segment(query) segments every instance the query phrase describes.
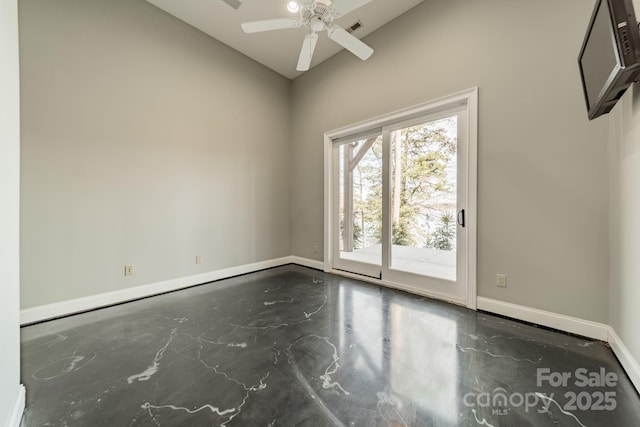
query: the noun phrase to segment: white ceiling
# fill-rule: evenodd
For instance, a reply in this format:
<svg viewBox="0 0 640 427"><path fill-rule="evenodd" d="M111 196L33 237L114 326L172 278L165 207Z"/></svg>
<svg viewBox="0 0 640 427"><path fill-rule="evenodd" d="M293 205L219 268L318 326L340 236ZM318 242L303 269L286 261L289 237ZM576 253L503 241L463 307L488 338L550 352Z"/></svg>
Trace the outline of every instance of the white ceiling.
<svg viewBox="0 0 640 427"><path fill-rule="evenodd" d="M290 79L297 77L302 73L295 70L302 42L307 30L303 28L280 30L246 35L241 28L241 23L246 22L294 16L286 10L287 0L241 0L242 5L236 10L222 0L146 0L174 16ZM424 0L374 0L364 6L334 21L338 25L346 28L361 20L362 26L352 34L361 39ZM311 65L312 68L342 50L340 46L328 38L325 31L320 36ZM353 61L361 61L357 57L353 56ZM370 46L375 50L376 46Z"/></svg>

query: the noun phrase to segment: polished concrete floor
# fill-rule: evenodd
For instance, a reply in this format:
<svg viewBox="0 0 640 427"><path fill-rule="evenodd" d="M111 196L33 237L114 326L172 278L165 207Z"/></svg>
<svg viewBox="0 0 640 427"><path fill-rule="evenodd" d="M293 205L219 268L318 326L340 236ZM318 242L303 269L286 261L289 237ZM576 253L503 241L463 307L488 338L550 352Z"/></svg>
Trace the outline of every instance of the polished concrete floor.
<svg viewBox="0 0 640 427"><path fill-rule="evenodd" d="M296 266L287 266L23 328L22 333L22 379L27 389L27 406L23 426L532 426L640 426L640 398L606 344L557 333L494 316Z"/></svg>

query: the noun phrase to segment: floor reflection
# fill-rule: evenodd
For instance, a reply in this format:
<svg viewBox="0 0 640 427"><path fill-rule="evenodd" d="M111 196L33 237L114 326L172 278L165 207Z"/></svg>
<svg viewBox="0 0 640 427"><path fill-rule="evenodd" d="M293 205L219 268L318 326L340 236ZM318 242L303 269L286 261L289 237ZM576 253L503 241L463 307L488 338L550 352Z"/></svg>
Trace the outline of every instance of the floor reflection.
<svg viewBox="0 0 640 427"><path fill-rule="evenodd" d="M341 354L347 354L345 364L361 381L377 391L377 408L382 418L392 425L409 425L417 419L426 418L437 420L437 425L458 425L458 390L457 329L455 320L433 313L426 313L418 307L395 301L392 294L375 292L368 289L355 289L351 286L340 285L339 294L339 321ZM355 330L352 341L345 339Z"/></svg>
<svg viewBox="0 0 640 427"><path fill-rule="evenodd" d="M457 426L458 402L458 366L456 346L457 330L455 321L430 313L426 313L392 302L390 309L391 330L390 341L390 385L392 392L411 402L419 410L424 411L440 421ZM419 336L419 340L414 339Z"/></svg>

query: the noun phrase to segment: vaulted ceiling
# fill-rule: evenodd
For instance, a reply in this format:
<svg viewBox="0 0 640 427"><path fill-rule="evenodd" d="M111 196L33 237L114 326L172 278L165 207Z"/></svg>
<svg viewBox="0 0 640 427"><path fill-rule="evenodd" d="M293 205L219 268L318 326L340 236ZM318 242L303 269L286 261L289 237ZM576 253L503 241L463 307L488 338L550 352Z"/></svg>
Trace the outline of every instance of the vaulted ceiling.
<svg viewBox="0 0 640 427"><path fill-rule="evenodd" d="M287 0L146 0L154 5L273 70L290 79L297 77L301 72L295 70L303 40L308 31L306 27L249 34L241 30L241 23L268 19L292 17L298 15L287 11ZM421 0L373 0L367 4L335 20L334 23L346 29L359 22L361 27L354 31L353 35L361 39L423 1ZM341 51L342 47L328 38L326 32L321 32L311 64L312 68ZM361 60L354 56L353 61ZM337 3L343 0L333 0Z"/></svg>

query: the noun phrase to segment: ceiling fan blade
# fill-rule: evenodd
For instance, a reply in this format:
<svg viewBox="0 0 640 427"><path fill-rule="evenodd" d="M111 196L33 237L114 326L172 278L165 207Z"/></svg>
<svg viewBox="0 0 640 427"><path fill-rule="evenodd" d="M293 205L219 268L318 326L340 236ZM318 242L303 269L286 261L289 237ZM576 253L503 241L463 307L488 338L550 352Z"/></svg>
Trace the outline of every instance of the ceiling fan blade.
<svg viewBox="0 0 640 427"><path fill-rule="evenodd" d="M242 3L238 0L221 0L233 8L237 10L241 5Z"/></svg>
<svg viewBox="0 0 640 427"><path fill-rule="evenodd" d="M297 66L297 71L306 71L309 69L312 58L318 38L318 36L315 32L311 32L305 36L302 46Z"/></svg>
<svg viewBox="0 0 640 427"><path fill-rule="evenodd" d="M299 19L295 18L282 18L276 19L249 22L241 24L243 30L247 33L253 33L260 32L283 29L296 28L300 27L301 23Z"/></svg>
<svg viewBox="0 0 640 427"><path fill-rule="evenodd" d="M328 31L328 37L330 38L361 59L366 60L373 54L374 50L354 36L338 26L332 26Z"/></svg>
<svg viewBox="0 0 640 427"><path fill-rule="evenodd" d="M334 0L334 9L339 16L344 15L363 6L373 0Z"/></svg>

